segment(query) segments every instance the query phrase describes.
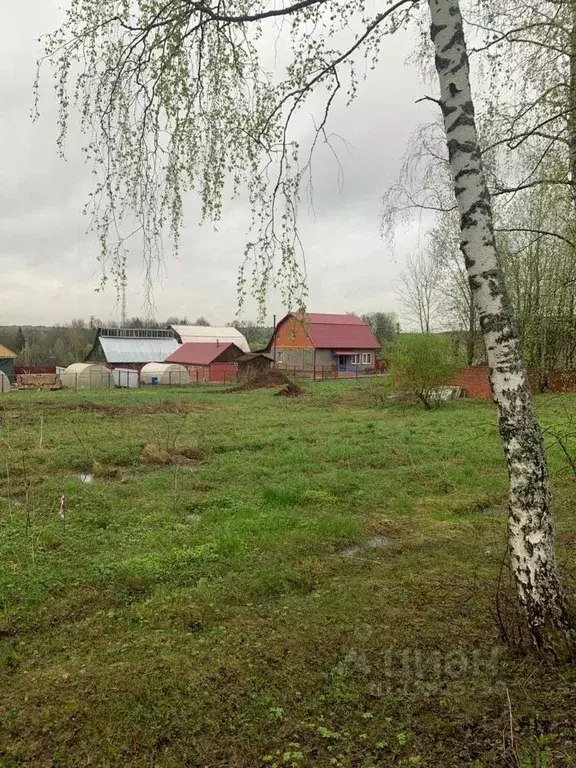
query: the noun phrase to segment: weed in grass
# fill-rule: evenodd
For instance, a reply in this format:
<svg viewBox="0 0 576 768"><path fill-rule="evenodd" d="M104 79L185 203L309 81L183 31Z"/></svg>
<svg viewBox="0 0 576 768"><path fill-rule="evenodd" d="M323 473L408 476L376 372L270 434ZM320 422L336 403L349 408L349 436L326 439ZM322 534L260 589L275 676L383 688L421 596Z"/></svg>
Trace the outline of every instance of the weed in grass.
<svg viewBox="0 0 576 768"><path fill-rule="evenodd" d="M264 503L274 506L281 506L292 507L298 505L303 499L303 495L301 492L287 488L264 488L262 491L262 499Z"/></svg>

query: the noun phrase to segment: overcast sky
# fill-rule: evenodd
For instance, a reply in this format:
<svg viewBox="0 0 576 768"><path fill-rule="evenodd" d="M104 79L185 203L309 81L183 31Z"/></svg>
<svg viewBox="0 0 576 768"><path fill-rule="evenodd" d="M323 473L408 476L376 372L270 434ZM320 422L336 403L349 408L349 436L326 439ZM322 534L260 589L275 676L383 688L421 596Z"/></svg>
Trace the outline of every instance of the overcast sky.
<svg viewBox="0 0 576 768"><path fill-rule="evenodd" d="M51 85L47 77L42 88L41 120L31 123L32 90L39 35L55 27L66 0L28 0L24 3L7 3L0 31L0 54L2 77L0 140L0 241L1 247L0 324L50 324L78 317L118 318L118 308L113 287L99 294L98 248L93 235L85 234L86 220L81 214L91 180L77 147L71 147L66 163L58 157L55 147L55 113ZM406 254L419 246L423 236L422 225L399 230L394 254L379 236L381 195L397 175L408 137L417 124L430 118L427 104L414 104L424 91L416 69L404 63L415 41L411 34L403 32L387 39L379 68L362 87L358 100L349 108L336 108L330 127L345 138L352 148L340 154L345 176L343 191L338 190L336 166L326 153L316 163L315 220L302 206L301 231L307 259L310 311L339 312L400 309L393 287ZM218 233L210 225L198 226L191 199L178 261L168 254L163 275L154 288L158 316L185 315L192 319L204 314L214 325L233 319L237 306L235 283L246 235L245 212L241 205L227 205ZM142 274L137 252L131 254L128 312L132 316L143 312ZM283 313L280 300L272 296L268 315ZM254 305L248 302L244 317L256 316Z"/></svg>

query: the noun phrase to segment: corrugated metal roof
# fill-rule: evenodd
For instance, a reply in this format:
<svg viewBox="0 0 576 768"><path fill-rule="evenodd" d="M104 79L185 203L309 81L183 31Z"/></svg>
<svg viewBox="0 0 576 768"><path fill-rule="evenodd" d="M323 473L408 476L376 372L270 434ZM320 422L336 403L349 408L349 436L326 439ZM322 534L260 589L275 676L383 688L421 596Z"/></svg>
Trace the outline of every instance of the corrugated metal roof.
<svg viewBox="0 0 576 768"><path fill-rule="evenodd" d="M107 361L111 363L139 363L162 362L180 346L177 340L173 338L161 339L131 339L100 337L99 341Z"/></svg>
<svg viewBox="0 0 576 768"><path fill-rule="evenodd" d="M317 349L321 348L360 349L378 349L380 345L368 327L364 323L347 325L343 324L311 323L307 329L308 335L312 343Z"/></svg>
<svg viewBox="0 0 576 768"><path fill-rule="evenodd" d="M264 351L257 351L245 354L239 357L234 361L238 363L249 362L257 358L261 357L272 362L274 359L273 355Z"/></svg>
<svg viewBox="0 0 576 768"><path fill-rule="evenodd" d="M218 343L195 342L195 343L183 343L173 354L166 358L166 362L193 365L208 365L213 362L229 348L236 345L231 342Z"/></svg>
<svg viewBox="0 0 576 768"><path fill-rule="evenodd" d="M176 332L182 343L203 343L230 342L234 343L245 352L250 352L250 347L245 337L236 329L232 327L194 326L174 325L170 327Z"/></svg>
<svg viewBox="0 0 576 768"><path fill-rule="evenodd" d="M364 321L358 316L351 314L340 314L318 313L307 313L304 315L296 315L301 319L310 324L350 325L363 326L365 325Z"/></svg>
<svg viewBox="0 0 576 768"><path fill-rule="evenodd" d="M0 358L16 358L18 355L3 344L0 344Z"/></svg>

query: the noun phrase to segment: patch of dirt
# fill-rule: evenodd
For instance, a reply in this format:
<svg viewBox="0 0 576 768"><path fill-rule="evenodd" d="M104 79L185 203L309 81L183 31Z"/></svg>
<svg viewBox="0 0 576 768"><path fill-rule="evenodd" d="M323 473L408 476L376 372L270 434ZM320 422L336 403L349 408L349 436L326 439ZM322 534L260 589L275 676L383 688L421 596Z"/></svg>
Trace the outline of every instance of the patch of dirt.
<svg viewBox="0 0 576 768"><path fill-rule="evenodd" d="M168 402L160 402L156 404L144 404L122 409L124 412L129 411L135 413L155 414L162 413L171 413L182 414L203 412L209 409L205 406L196 405L179 401L170 401Z"/></svg>
<svg viewBox="0 0 576 768"><path fill-rule="evenodd" d="M45 410L52 410L85 411L113 416L134 415L156 415L162 413L170 413L183 414L201 412L208 410L207 406L201 406L180 401L169 401L154 403L145 403L123 406L87 401L80 401L72 404L61 402L36 401L35 404L41 406Z"/></svg>
<svg viewBox="0 0 576 768"><path fill-rule="evenodd" d="M120 468L118 467L114 467L104 471L102 475L103 479L114 482L127 483L130 477Z"/></svg>
<svg viewBox="0 0 576 768"><path fill-rule="evenodd" d="M205 454L198 449L190 448L175 449L174 453L171 453L158 447L155 443L148 443L144 447L140 456L141 462L149 465L160 466L178 465L188 469L197 468L201 463L201 459L205 458Z"/></svg>
<svg viewBox="0 0 576 768"><path fill-rule="evenodd" d="M199 447L184 447L175 449L175 455L179 457L183 457L192 461L200 462L206 458L206 451Z"/></svg>
<svg viewBox="0 0 576 768"><path fill-rule="evenodd" d="M231 389L229 392L240 393L261 389L282 387L278 394L284 394L284 396L297 396L305 393L300 387L282 371L272 369L251 379L247 382ZM289 390L290 393L286 392L283 393L282 390Z"/></svg>
<svg viewBox="0 0 576 768"><path fill-rule="evenodd" d="M141 460L143 463L161 466L162 465L167 465L172 464L172 457L168 452L161 449L154 443L147 443L145 446L141 454Z"/></svg>

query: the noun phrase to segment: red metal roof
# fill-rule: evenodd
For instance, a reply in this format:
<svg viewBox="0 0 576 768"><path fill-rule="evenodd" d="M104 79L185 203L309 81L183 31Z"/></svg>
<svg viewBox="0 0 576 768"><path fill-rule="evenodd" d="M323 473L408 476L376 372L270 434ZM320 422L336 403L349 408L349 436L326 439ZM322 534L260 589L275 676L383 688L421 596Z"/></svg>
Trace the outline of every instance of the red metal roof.
<svg viewBox="0 0 576 768"><path fill-rule="evenodd" d="M360 317L350 314L337 314L315 313L307 313L304 315L296 315L296 317L304 317L306 322L313 324L348 325L360 325L364 326L365 324Z"/></svg>
<svg viewBox="0 0 576 768"><path fill-rule="evenodd" d="M189 342L183 344L164 361L168 363L176 363L194 365L208 365L212 363L224 352L231 347L237 346L232 343L215 343ZM239 350L240 354L243 351Z"/></svg>
<svg viewBox="0 0 576 768"><path fill-rule="evenodd" d="M364 321L355 315L307 313L303 315L296 315L292 316L302 320L309 338L314 347L318 349L334 349L363 350L380 348L380 344ZM283 322L293 315L289 315L280 322Z"/></svg>

